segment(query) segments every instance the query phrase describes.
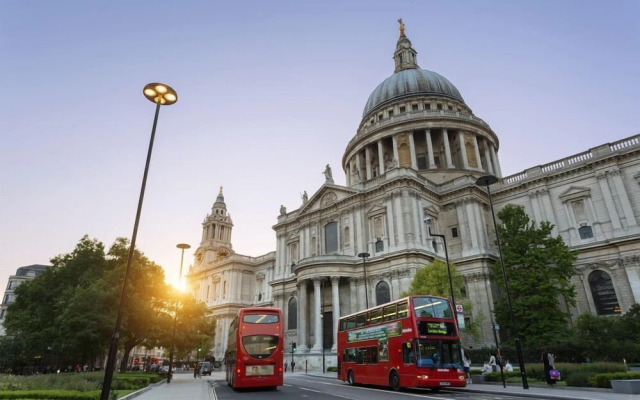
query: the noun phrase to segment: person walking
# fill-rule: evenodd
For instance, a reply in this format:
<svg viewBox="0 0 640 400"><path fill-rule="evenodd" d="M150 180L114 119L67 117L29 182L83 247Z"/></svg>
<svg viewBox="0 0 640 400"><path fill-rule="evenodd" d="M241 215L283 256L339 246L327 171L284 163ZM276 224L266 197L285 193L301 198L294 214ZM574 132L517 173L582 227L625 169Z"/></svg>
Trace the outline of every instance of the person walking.
<svg viewBox="0 0 640 400"><path fill-rule="evenodd" d="M288 367L288 363L289 362L285 361L284 366L284 372L287 372Z"/></svg>
<svg viewBox="0 0 640 400"><path fill-rule="evenodd" d="M471 361L463 352L463 359L464 371L467 385L472 383L470 373L470 369Z"/></svg>
<svg viewBox="0 0 640 400"><path fill-rule="evenodd" d="M544 366L545 375L547 382L548 386L554 387L556 383L555 380L551 379L550 372L554 367L554 356L548 352L546 347L543 346L541 349L541 360Z"/></svg>
<svg viewBox="0 0 640 400"><path fill-rule="evenodd" d="M295 361L292 361L291 364L291 372L294 373L294 369L296 364Z"/></svg>
<svg viewBox="0 0 640 400"><path fill-rule="evenodd" d="M491 366L492 372L496 372L498 370L497 368L496 357L492 354L490 354L489 361L489 365Z"/></svg>

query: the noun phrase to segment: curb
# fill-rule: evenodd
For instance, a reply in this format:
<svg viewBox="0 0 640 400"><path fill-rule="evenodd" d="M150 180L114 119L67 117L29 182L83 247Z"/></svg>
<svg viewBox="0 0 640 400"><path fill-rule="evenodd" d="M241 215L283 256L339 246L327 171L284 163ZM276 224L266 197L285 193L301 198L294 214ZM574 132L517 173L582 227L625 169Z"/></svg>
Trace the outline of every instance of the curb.
<svg viewBox="0 0 640 400"><path fill-rule="evenodd" d="M126 395L118 399L119 400L129 400L134 398L150 390L155 387L159 386L165 383L166 383L166 379L159 382L151 384L148 386L144 388L134 392Z"/></svg>

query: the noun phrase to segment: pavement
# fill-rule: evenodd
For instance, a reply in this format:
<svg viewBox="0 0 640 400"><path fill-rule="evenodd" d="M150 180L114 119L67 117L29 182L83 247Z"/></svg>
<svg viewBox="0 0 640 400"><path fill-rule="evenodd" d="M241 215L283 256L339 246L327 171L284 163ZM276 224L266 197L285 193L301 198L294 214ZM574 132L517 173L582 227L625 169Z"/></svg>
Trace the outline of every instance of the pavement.
<svg viewBox="0 0 640 400"><path fill-rule="evenodd" d="M640 396L636 395L615 393L610 389L577 388L560 386L554 387L530 385L529 389L523 389L521 385L507 384L506 389L501 384L493 384L485 383L481 384L473 383L464 388L447 388L447 391L460 391L489 394L514 395L539 399L580 400L639 400ZM171 383L161 382L125 396L120 400L181 400L217 400L212 388L216 385L215 381L225 380L225 371L213 371L212 375L194 379L193 373L175 373ZM328 379L337 379L337 375L334 371L323 374L319 372L296 372L295 375L306 375L320 377Z"/></svg>

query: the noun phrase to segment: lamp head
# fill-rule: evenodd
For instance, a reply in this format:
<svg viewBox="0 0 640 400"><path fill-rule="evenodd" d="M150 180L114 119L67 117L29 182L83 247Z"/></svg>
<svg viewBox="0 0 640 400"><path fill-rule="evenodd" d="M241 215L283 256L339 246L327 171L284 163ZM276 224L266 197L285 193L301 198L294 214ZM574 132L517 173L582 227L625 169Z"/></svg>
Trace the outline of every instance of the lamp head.
<svg viewBox="0 0 640 400"><path fill-rule="evenodd" d="M170 105L175 103L178 99L177 94L174 89L169 86L162 83L149 83L144 87L143 92L144 96L150 101L162 105Z"/></svg>
<svg viewBox="0 0 640 400"><path fill-rule="evenodd" d="M423 222L427 224L429 226L433 225L432 224L432 218L430 217L425 217L423 220Z"/></svg>

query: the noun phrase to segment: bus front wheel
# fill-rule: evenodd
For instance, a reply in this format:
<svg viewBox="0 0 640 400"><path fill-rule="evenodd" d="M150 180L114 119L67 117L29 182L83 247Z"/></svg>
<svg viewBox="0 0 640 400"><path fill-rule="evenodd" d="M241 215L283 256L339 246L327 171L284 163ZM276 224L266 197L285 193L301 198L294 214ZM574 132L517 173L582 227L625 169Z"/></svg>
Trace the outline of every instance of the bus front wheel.
<svg viewBox="0 0 640 400"><path fill-rule="evenodd" d="M354 374L352 370L351 369L348 373L348 384L352 386L356 385L355 384Z"/></svg>
<svg viewBox="0 0 640 400"><path fill-rule="evenodd" d="M401 389L400 380L398 375L396 371L392 371L390 375L389 382L391 389L395 391L399 391Z"/></svg>

